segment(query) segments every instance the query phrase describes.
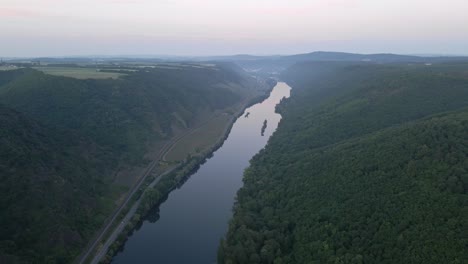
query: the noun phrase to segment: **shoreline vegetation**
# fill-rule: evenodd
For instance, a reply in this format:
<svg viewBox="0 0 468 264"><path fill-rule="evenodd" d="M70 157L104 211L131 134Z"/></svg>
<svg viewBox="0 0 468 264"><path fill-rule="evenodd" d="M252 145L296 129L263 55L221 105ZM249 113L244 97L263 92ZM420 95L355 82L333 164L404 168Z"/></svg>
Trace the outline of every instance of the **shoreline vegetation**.
<svg viewBox="0 0 468 264"><path fill-rule="evenodd" d="M143 221L153 209L155 209L165 202L171 192L176 189L181 187L207 160L211 158L216 151L221 148L225 141L228 137L236 120L243 115L246 109L254 105L263 101L269 97L271 92L278 82L268 82L269 89L263 94L252 98L230 121L225 131L215 144L206 150L195 155L190 155L183 161L171 172L163 176L159 182L152 188L146 188L150 182L156 179L157 176L151 176L144 185L139 192L135 194L134 202L142 200L136 212L116 239L109 248L105 256L101 259L99 263L110 263L115 255L122 250L128 238L132 235L134 231L140 227ZM123 218L129 210L125 210L128 211L121 217Z"/></svg>
<svg viewBox="0 0 468 264"><path fill-rule="evenodd" d="M292 87L291 98L278 108L282 116L280 124L264 149L253 157L243 176L243 186L239 189L226 237L220 242L217 263L468 263L466 228L468 212L466 208L468 189L467 164L468 98L466 64L441 64L428 67L402 64L381 65L308 62L296 65L281 76Z"/></svg>

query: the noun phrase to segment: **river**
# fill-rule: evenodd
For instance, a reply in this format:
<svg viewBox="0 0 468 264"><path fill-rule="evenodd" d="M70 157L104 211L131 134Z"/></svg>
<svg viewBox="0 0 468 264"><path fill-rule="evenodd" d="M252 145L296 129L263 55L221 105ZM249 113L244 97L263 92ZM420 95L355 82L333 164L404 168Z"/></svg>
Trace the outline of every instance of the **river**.
<svg viewBox="0 0 468 264"><path fill-rule="evenodd" d="M286 83L280 82L274 88L267 99L246 109L243 114L236 120L228 137L223 144L205 164L184 183L182 187L171 192L168 198L159 208L154 209L143 222L140 228L133 233L124 245L124 249L113 258L112 263L116 264L131 263L150 263L173 264L183 263L200 264L207 264L216 263L217 250L220 240L227 231L237 190L242 186L243 171L249 164L249 160L265 146L269 138L276 129L281 118L279 114L275 113L275 107L283 97L290 97L290 88ZM268 123L263 136L261 135L262 125L266 119Z"/></svg>

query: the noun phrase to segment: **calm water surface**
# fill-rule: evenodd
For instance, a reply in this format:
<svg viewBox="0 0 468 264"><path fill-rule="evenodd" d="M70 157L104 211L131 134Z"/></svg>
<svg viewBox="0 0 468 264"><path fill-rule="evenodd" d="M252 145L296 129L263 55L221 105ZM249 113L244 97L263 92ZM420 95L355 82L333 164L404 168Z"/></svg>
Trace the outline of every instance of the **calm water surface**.
<svg viewBox="0 0 468 264"><path fill-rule="evenodd" d="M195 264L207 264L216 263L216 256L219 242L226 232L229 220L232 215L232 208L237 191L242 185L243 170L249 165L249 160L261 149L266 145L268 139L276 129L281 116L275 112L275 107L283 97L289 97L290 88L287 84L279 82L272 91L268 99L245 110L244 114L237 119L228 137L221 148L194 174L187 181L182 187L171 192L167 200L160 206L159 211L155 209L127 241L123 250L114 257L112 263L116 264L131 263L145 263L180 264L188 263ZM265 119L269 121L263 137L261 135L261 129ZM246 112L250 112L249 116L245 117ZM156 221L158 214L160 218Z"/></svg>

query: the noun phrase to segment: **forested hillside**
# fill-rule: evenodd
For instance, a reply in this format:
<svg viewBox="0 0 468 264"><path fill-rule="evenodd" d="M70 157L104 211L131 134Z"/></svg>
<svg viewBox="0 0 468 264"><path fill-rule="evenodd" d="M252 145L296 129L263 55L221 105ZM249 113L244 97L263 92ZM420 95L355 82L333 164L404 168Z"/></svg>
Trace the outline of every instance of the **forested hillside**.
<svg viewBox="0 0 468 264"><path fill-rule="evenodd" d="M466 57L458 57L450 56L446 57L442 56L426 57L406 55L401 55L388 53L372 54L361 54L341 52L316 51L309 53L282 56L278 55L266 56L235 55L235 56L208 57L207 60L213 59L234 62L246 70L256 72L256 74L272 74L281 72L297 63L322 62L322 63L337 62L349 62L360 63L364 62L375 63L437 63L451 61L466 61Z"/></svg>
<svg viewBox="0 0 468 264"><path fill-rule="evenodd" d="M290 68L282 77L293 87L291 98L278 108L283 117L278 129L265 149L255 156L244 176L244 186L238 193L238 200L226 239L220 246L219 257L221 263L462 263L468 262L467 244L468 194L468 65L462 63L426 65L388 65L341 63L301 63Z"/></svg>
<svg viewBox="0 0 468 264"><path fill-rule="evenodd" d="M0 236L0 263L70 263L80 251L116 205L116 201L126 189L113 183L116 172L122 168L131 169L134 165L144 166L148 163L143 156L157 143L171 138L177 130L187 129L206 118L210 112L232 106L259 94L257 81L232 64L188 67L172 69L144 67L129 72L120 79L84 80L50 75L31 69L22 69L11 71L0 71L0 133L0 209L0 223L3 227Z"/></svg>
<svg viewBox="0 0 468 264"><path fill-rule="evenodd" d="M46 127L16 111L0 106L0 193L0 205L1 209L0 225L7 228L1 228L0 262L13 263L26 261L43 262L66 262L70 255L77 254L77 246L86 243L85 239L91 235L92 230L98 228L112 207L114 197L109 192L108 188L104 183L109 181L111 170L116 164L116 158L95 144L76 135L65 135L54 131Z"/></svg>
<svg viewBox="0 0 468 264"><path fill-rule="evenodd" d="M233 69L231 65L221 65L217 67L172 69L144 69L117 80L84 80L48 75L35 70L25 69L15 71L1 72L0 80L15 77L0 87L0 102L19 111L27 114L45 124L56 128L72 130L89 138L99 144L110 148L129 159L138 159L145 150L145 146L155 140L166 139L171 136L173 126L190 126L196 119L197 114L203 111L208 112L229 106L242 100L255 90L255 81Z"/></svg>

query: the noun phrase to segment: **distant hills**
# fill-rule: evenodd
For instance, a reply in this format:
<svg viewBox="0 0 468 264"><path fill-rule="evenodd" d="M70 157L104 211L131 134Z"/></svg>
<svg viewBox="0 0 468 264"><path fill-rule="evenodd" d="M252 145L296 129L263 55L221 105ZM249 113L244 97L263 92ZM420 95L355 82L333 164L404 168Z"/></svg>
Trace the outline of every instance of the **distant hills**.
<svg viewBox="0 0 468 264"><path fill-rule="evenodd" d="M296 62L307 61L370 61L386 63L391 62L411 62L432 61L434 60L439 61L468 60L468 56L454 56L432 55L428 56L418 55L402 55L389 53L367 54L362 54L342 52L318 51L308 53L289 55L277 55L257 56L245 54L226 56L198 57L194 57L198 60L229 61L251 61L260 60L283 61L292 61Z"/></svg>
<svg viewBox="0 0 468 264"><path fill-rule="evenodd" d="M97 62L115 62L115 63L132 61L137 62L149 62L153 63L170 62L186 62L215 61L220 62L225 61L234 62L243 67L249 66L249 68L255 65L261 65L265 66L266 63L274 64L279 66L286 67L298 62L307 61L352 61L356 62L361 61L380 63L410 62L417 63L427 62L460 61L468 61L468 56L454 55L453 56L432 54L428 55L402 55L390 53L363 54L342 52L324 51L316 51L308 53L287 55L255 55L243 54L219 56L164 56L160 55L124 56L101 56L97 55L93 56L48 57L28 58L28 60L45 62L50 63L78 63L93 64ZM19 61L24 59L17 58L11 61Z"/></svg>
<svg viewBox="0 0 468 264"><path fill-rule="evenodd" d="M308 61L325 62L333 61L352 62L383 63L437 63L451 61L468 61L468 57L458 56L432 56L428 57L407 55L389 54L360 54L340 52L332 52L318 51L309 53L302 54L279 56L281 55L267 56L261 56L241 55L199 58L199 60L217 60L234 62L249 71L256 72L262 74L277 74L296 63Z"/></svg>
<svg viewBox="0 0 468 264"><path fill-rule="evenodd" d="M408 61L423 58L419 56L402 55L392 54L361 54L341 52L335 52L318 51L314 52L301 54L287 55L256 56L244 54L246 55L219 56L209 57L205 57L199 58L205 60L231 61L266 60L279 60L300 62L301 61L360 61L364 60L387 61Z"/></svg>

